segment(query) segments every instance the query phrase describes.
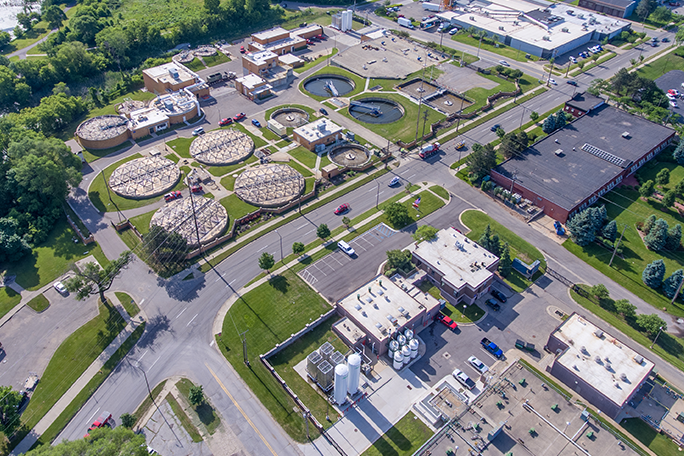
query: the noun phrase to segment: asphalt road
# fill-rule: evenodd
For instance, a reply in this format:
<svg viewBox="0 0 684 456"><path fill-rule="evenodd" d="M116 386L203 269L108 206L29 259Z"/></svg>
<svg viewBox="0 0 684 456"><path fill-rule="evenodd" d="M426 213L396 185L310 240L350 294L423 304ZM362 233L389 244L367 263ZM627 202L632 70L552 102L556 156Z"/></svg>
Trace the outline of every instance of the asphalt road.
<svg viewBox="0 0 684 456"><path fill-rule="evenodd" d="M60 435L58 440L81 438L90 418L104 406L116 417L125 412L132 412L147 393L140 369L145 371L151 386L173 375L184 375L202 385L227 423L239 427L241 441L256 454L278 454L297 454L298 450L211 344L213 339L210 329L217 311L226 299L260 272L256 260L259 250L279 251L278 234L272 233L241 249L202 278L183 282L170 282L149 274L143 262L135 261L116 282L113 289L125 290L138 301L150 321L147 333L122 364L93 396ZM410 158L394 171L415 181L428 181L446 185L461 203L435 212L435 224L441 228L441 221L456 220L463 207L479 207L541 249L554 269L561 271L573 280L589 283L605 283L615 298L629 298L634 304L651 307L566 251L551 238L513 216L497 202L454 178L448 167L459 155L447 143L445 155L429 162ZM285 247L289 248L294 241L308 242L316 237L309 227L327 222L331 230L340 225L342 219L331 214L340 202L349 202L353 209L352 216L373 207L376 201L368 196L377 185L370 183L346 195L342 201L334 201L279 229ZM108 221L95 211L84 198L86 183L71 201L110 258L124 247L117 236L112 236ZM557 106L571 94L573 88L557 78L561 85L494 120L508 130L518 126L520 117L526 115L525 108L542 113ZM593 78L606 78L640 52L638 48L621 55L577 78L582 91ZM651 355L661 373L679 387L684 389L684 379L679 371ZM497 325L516 326L515 333L527 337L535 329L518 314L512 321L498 321ZM493 139L488 123L470 131L466 136L469 141L483 142ZM279 104L290 100L316 105L293 88L272 103ZM573 304L563 287L551 280L559 289L553 293L554 299L571 308ZM99 169L133 152L127 150L116 157L98 160L94 165ZM243 110L251 116L271 105L251 105ZM530 315L540 315L540 303L530 305ZM386 189L380 196L381 202L399 190ZM389 174L380 179L382 185L393 176ZM95 174L86 170L88 180ZM460 337L459 344L470 338ZM644 53L654 52L649 46ZM365 129L354 127L359 133ZM604 322L601 327L611 329ZM219 380L227 389L222 389Z"/></svg>

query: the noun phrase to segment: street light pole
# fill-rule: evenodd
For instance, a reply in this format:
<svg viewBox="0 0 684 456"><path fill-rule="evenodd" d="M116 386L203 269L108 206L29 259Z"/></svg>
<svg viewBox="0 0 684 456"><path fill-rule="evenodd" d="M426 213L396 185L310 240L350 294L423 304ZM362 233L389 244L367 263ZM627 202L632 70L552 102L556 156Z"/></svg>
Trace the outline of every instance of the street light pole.
<svg viewBox="0 0 684 456"><path fill-rule="evenodd" d="M278 234L278 235L280 239L280 245L281 261L284 262L283 250L282 241L282 237L279 233L278 230L275 230L275 233Z"/></svg>
<svg viewBox="0 0 684 456"><path fill-rule="evenodd" d="M657 340L663 329L663 328L661 325L659 328L659 331L650 347L652 349Z"/></svg>
<svg viewBox="0 0 684 456"><path fill-rule="evenodd" d="M376 180L377 186L376 203L376 209L378 208L379 204L379 186L380 182Z"/></svg>

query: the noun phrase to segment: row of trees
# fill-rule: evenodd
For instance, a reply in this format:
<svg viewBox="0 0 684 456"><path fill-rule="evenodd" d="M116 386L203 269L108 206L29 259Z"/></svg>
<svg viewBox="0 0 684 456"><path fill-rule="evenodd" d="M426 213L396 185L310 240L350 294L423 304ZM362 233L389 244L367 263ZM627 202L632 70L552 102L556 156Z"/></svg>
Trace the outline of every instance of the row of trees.
<svg viewBox="0 0 684 456"><path fill-rule="evenodd" d="M549 134L558 129L563 128L567 124L568 120L572 120L572 115L565 112L561 109L557 113L549 115L542 124L542 131L547 134Z"/></svg>
<svg viewBox="0 0 684 456"><path fill-rule="evenodd" d="M644 221L640 228L645 235L643 239L644 243L649 250L656 251L667 250L674 251L679 249L682 236L682 227L680 223L671 228L665 220L661 218L656 219L656 215L652 215Z"/></svg>
<svg viewBox="0 0 684 456"><path fill-rule="evenodd" d="M674 272L666 279L665 278L666 268L663 259L658 259L647 265L642 273L642 281L649 287L655 289L662 289L663 294L669 298L674 298L681 284L684 273L683 269L679 269Z"/></svg>
<svg viewBox="0 0 684 456"><path fill-rule="evenodd" d="M492 233L491 226L488 224L478 242L478 244L499 258L498 270L503 277L506 277L510 274L512 266L512 260L510 254L510 248L508 242L504 242L502 243L497 233Z"/></svg>

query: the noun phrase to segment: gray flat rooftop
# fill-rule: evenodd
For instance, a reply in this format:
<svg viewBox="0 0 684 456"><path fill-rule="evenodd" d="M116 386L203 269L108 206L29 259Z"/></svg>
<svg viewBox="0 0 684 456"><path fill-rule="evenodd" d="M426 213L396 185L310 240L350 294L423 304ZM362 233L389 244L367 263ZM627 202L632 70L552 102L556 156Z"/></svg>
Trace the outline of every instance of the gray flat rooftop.
<svg viewBox="0 0 684 456"><path fill-rule="evenodd" d="M593 95L587 92L583 92L581 93L577 93L566 103L567 105L581 110L587 112L605 103L605 99Z"/></svg>
<svg viewBox="0 0 684 456"><path fill-rule="evenodd" d="M650 150L673 135L674 131L668 128L610 106L604 105L572 122L565 127L553 133L526 149L522 155L508 160L494 169L510 179L515 173L515 182L565 209L570 210L621 174L628 163L639 159ZM627 139L622 136L625 131L629 134ZM555 154L560 150L560 155Z"/></svg>
<svg viewBox="0 0 684 456"><path fill-rule="evenodd" d="M633 0L592 0L597 3L611 5L620 7L625 9L635 1Z"/></svg>

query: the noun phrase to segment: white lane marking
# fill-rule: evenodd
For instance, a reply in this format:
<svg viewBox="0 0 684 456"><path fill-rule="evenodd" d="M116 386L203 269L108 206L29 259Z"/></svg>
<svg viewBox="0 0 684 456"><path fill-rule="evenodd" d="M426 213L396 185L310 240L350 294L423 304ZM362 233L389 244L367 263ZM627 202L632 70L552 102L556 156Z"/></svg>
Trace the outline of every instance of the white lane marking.
<svg viewBox="0 0 684 456"><path fill-rule="evenodd" d="M257 251L257 253L260 252L268 247L268 245L267 245L263 247Z"/></svg>
<svg viewBox="0 0 684 456"><path fill-rule="evenodd" d="M146 355L149 350L146 350L140 357L138 360L139 363L145 355Z"/></svg>
<svg viewBox="0 0 684 456"><path fill-rule="evenodd" d="M406 179L409 179L415 176L416 174L415 173L413 174L412 175L407 177Z"/></svg>
<svg viewBox="0 0 684 456"><path fill-rule="evenodd" d="M91 424L93 419L95 415L99 412L100 408L98 408L91 416L87 421L86 425L87 424Z"/></svg>
<svg viewBox="0 0 684 456"><path fill-rule="evenodd" d="M140 303L141 306L142 304L145 300L146 299L142 299Z"/></svg>
<svg viewBox="0 0 684 456"><path fill-rule="evenodd" d="M187 308L188 307L184 308L177 316L176 319L180 317L185 311Z"/></svg>
<svg viewBox="0 0 684 456"><path fill-rule="evenodd" d="M410 169L412 168L409 168L399 173L400 174L402 175L412 170Z"/></svg>
<svg viewBox="0 0 684 456"><path fill-rule="evenodd" d="M309 223L306 223L301 226L296 229L299 230L309 225Z"/></svg>
<svg viewBox="0 0 684 456"><path fill-rule="evenodd" d="M379 192L378 195L378 196L384 193L384 189L383 191Z"/></svg>
<svg viewBox="0 0 684 456"><path fill-rule="evenodd" d="M311 229L311 230L305 233L304 235L308 235L308 234L313 232L317 229Z"/></svg>
<svg viewBox="0 0 684 456"><path fill-rule="evenodd" d="M218 275L220 276L214 281L216 282L222 279L222 276Z"/></svg>
<svg viewBox="0 0 684 456"><path fill-rule="evenodd" d="M372 189L372 188L367 192L371 192L376 190L377 189Z"/></svg>
<svg viewBox="0 0 684 456"><path fill-rule="evenodd" d="M210 347L214 347L213 346L215 342L215 340L212 340L210 344Z"/></svg>
<svg viewBox="0 0 684 456"><path fill-rule="evenodd" d="M237 280L235 279L228 284L231 285Z"/></svg>
<svg viewBox="0 0 684 456"><path fill-rule="evenodd" d="M197 313L188 323L187 325L186 323L186 327L190 325L194 319L199 315Z"/></svg>
<svg viewBox="0 0 684 456"><path fill-rule="evenodd" d="M150 366L146 372L149 372L156 363L161 357L161 354L154 363Z"/></svg>

